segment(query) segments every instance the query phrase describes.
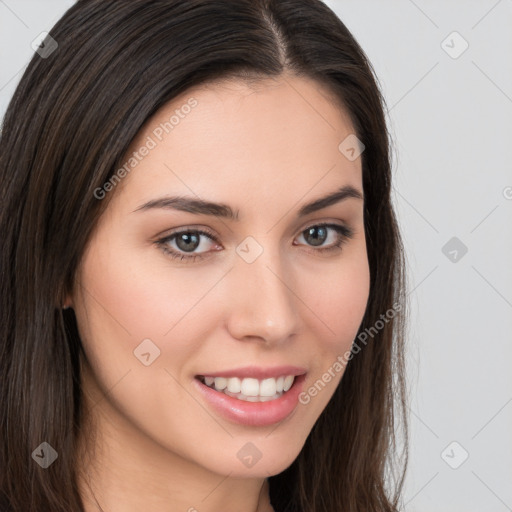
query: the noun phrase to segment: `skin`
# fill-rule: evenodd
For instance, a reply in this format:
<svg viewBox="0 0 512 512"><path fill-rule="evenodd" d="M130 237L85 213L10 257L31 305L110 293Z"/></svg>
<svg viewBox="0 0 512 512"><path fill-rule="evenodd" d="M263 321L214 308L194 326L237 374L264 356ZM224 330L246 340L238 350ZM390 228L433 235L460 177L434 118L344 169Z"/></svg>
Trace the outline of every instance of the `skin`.
<svg viewBox="0 0 512 512"><path fill-rule="evenodd" d="M306 405L298 404L296 412L279 424L268 427L245 426L228 420L214 412L193 385L194 375L253 364L261 366L292 364L308 369L304 390L313 385L353 343L368 301L369 273L363 220L364 202L352 197L299 219L296 213L302 205L349 184L363 193L360 157L350 162L337 147L354 129L347 114L322 86L309 79L283 75L251 85L235 80L217 82L187 90L159 110L134 139L129 154L142 146L153 130L193 96L199 104L110 192L110 201L89 242L76 275L76 285L66 304L74 308L86 356L82 363L85 406L96 427L97 437L80 439L84 452L80 485L87 512L184 511L212 512L271 511L267 477L284 471L298 455L310 431L331 398L341 378L341 371ZM239 222L168 209L137 210L143 203L166 195L185 195L228 204L239 213ZM208 255L203 260L183 261L169 257L156 242L178 228L210 229L218 242L203 237L194 252ZM347 225L354 233L340 248L322 254L303 230L323 222ZM263 253L250 265L234 250L249 235L263 247ZM159 357L145 367L132 352L147 337L161 350ZM263 457L250 469L240 462L236 453L249 441L261 451ZM333 246L339 236L331 228L321 247ZM185 255L175 240L166 245Z"/></svg>

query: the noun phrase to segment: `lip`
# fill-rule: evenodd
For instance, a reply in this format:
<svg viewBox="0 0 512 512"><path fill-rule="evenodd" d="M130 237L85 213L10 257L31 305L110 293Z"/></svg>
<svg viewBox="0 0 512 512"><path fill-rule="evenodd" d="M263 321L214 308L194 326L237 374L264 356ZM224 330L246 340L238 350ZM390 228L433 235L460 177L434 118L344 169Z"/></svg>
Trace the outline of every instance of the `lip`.
<svg viewBox="0 0 512 512"><path fill-rule="evenodd" d="M298 404L298 397L302 391L305 379L305 372L295 377L292 387L279 398L275 400L263 402L251 402L239 400L209 387L202 383L197 377L193 379L194 384L209 407L229 421L240 424L250 426L268 426L283 421L294 411ZM294 373L283 373L289 375ZM289 370L291 367L285 367ZM266 373L267 379L269 374ZM216 375L206 374L210 376ZM275 368L270 371L275 371Z"/></svg>
<svg viewBox="0 0 512 512"><path fill-rule="evenodd" d="M268 378L277 378L281 376L285 376L292 375L297 377L306 373L306 369L300 367L288 365L281 365L283 366L266 367L268 368L253 366L249 366L232 369L228 369L217 372L207 372L199 374L196 376L225 377L229 378L232 377L237 377L241 379L246 378L254 378L260 380Z"/></svg>

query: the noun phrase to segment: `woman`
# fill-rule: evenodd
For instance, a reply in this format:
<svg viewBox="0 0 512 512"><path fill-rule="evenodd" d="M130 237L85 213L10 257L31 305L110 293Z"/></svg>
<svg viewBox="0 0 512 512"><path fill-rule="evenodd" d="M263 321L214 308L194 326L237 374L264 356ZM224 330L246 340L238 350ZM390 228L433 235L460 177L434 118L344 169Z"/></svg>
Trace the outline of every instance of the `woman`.
<svg viewBox="0 0 512 512"><path fill-rule="evenodd" d="M399 504L407 451L405 442L399 468L393 459L399 417L406 434L403 358L404 294L403 250L390 198L391 168L382 98L367 58L343 23L319 0L131 0L81 0L60 19L41 48L53 49L32 59L6 112L0 143L2 194L0 225L4 241L1 257L1 490L3 511L181 511L395 511Z"/></svg>

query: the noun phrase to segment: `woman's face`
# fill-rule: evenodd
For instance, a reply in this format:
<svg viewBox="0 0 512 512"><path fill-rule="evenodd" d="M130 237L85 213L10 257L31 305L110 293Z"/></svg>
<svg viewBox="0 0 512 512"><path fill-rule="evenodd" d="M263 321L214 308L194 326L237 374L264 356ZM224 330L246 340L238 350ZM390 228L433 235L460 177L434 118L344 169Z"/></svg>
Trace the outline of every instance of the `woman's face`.
<svg viewBox="0 0 512 512"><path fill-rule="evenodd" d="M343 374L336 362L349 350L360 326L369 294L369 274L363 218L364 199L340 194L336 200L314 203L349 186L363 197L361 159L353 157L348 136L355 133L349 119L319 84L308 79L285 76L251 86L225 81L190 89L162 108L139 133L116 180L96 194L112 196L83 256L70 302L75 311L87 361L84 365L83 384L92 411L136 459L154 450L163 459L234 477L265 477L282 471L295 460L312 428L332 396Z"/></svg>

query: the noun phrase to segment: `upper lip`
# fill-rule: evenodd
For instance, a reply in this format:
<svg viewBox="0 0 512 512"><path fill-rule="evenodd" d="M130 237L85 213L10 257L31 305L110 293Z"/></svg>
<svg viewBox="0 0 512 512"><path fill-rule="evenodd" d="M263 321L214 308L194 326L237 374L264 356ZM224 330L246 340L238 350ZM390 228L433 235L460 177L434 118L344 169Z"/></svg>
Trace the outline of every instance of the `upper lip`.
<svg viewBox="0 0 512 512"><path fill-rule="evenodd" d="M207 372L198 374L198 376L225 377L252 378L260 380L268 378L278 378L278 377L291 375L298 376L306 373L306 369L297 366L285 365L280 366L268 367L247 366L214 372Z"/></svg>

